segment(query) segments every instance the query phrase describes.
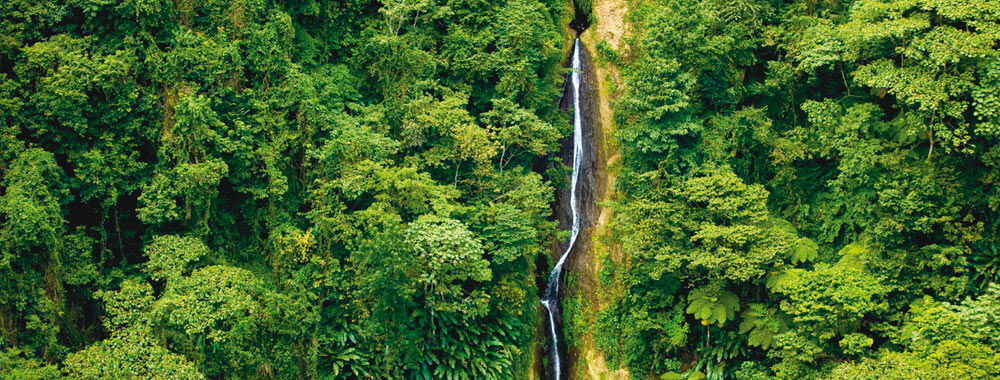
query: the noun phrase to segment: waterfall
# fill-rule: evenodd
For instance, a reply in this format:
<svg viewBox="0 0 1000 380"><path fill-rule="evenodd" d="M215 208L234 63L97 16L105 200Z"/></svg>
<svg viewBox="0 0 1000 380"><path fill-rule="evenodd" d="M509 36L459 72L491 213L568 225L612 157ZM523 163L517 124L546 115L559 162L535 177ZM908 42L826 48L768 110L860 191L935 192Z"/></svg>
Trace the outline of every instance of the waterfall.
<svg viewBox="0 0 1000 380"><path fill-rule="evenodd" d="M548 320L552 341L551 357L554 375L552 380L562 380L561 356L559 350L559 336L557 326L559 295L559 284L562 270L566 260L574 246L580 231L580 221L578 199L578 181L583 153L583 143L582 122L580 106L581 64L581 44L578 37L575 42L572 58L572 65L571 80L573 87L573 107L574 113L572 169L570 195L571 221L571 235L567 246L554 267L549 277L545 295L541 302L549 316Z"/></svg>

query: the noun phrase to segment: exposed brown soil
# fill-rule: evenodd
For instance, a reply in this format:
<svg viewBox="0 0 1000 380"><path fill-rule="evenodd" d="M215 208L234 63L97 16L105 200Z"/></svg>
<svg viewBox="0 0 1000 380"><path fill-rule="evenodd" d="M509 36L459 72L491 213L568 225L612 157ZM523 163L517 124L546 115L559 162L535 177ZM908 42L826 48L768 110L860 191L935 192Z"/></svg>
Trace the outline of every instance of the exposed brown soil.
<svg viewBox="0 0 1000 380"><path fill-rule="evenodd" d="M627 9L627 5L625 0L595 0L593 6L593 11L598 21L590 28L596 33L597 41L603 39L610 43L615 50L620 49L623 38L628 31L626 28L625 16Z"/></svg>

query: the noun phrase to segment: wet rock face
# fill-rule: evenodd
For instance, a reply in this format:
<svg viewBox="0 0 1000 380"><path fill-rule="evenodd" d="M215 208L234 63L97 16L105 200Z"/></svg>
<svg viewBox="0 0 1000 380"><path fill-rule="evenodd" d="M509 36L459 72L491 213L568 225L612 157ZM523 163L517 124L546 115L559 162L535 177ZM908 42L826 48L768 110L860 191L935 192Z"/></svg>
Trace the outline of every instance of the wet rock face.
<svg viewBox="0 0 1000 380"><path fill-rule="evenodd" d="M580 170L578 195L580 207L581 229L583 233L592 225L596 199L596 183L595 168L597 156L594 133L600 121L599 108L596 99L596 79L593 68L593 63L588 53L587 49L583 48L581 58L582 74L580 99L584 148ZM555 197L555 208L554 212L559 222L559 229L569 229L571 222L570 196L569 187L557 189ZM572 166L573 142L570 136L561 141L559 157L566 166ZM572 111L572 86L567 84L562 98L559 103L560 110ZM564 241L553 254L558 255L566 248ZM588 241L590 237L581 235L578 240L583 241ZM579 252L572 252L570 258L575 257Z"/></svg>
<svg viewBox="0 0 1000 380"><path fill-rule="evenodd" d="M572 270L572 263L583 255L589 254L589 228L593 225L596 208L597 184L596 167L597 153L595 143L595 128L600 128L599 105L596 100L596 78L594 74L593 65L586 49L582 45L580 51L581 71L579 100L581 121L582 151L577 181L578 213L580 231L573 249L569 254L563 273ZM571 189L567 186L556 191L554 213L559 222L559 229L569 230L572 224ZM573 166L573 140L572 135L562 141L559 157L568 168ZM558 105L563 111L572 112L573 100L573 85L568 74L563 96ZM565 241L551 248L552 264L566 249L569 242ZM561 331L561 315L558 311L558 305L554 305L557 311L554 315L556 328ZM542 378L553 379L552 359L546 369L546 374ZM544 270L548 265L539 265L539 277L547 279ZM566 353L568 349L560 339L559 352ZM544 297L545 285L540 285L540 295ZM551 347L546 347L543 352L551 353ZM547 316L543 316L543 324L547 324ZM567 290L560 287L560 296ZM564 370L563 378L567 377Z"/></svg>

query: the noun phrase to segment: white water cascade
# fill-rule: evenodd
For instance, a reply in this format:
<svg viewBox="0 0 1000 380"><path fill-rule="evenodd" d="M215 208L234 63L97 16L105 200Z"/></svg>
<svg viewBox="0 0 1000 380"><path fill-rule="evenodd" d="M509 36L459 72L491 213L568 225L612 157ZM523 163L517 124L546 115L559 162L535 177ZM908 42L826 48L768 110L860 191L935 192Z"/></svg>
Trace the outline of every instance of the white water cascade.
<svg viewBox="0 0 1000 380"><path fill-rule="evenodd" d="M562 380L561 367L561 356L559 350L559 335L557 329L557 323L559 296L559 284L562 270L566 260L574 246L580 231L580 221L578 199L578 182L583 154L583 143L582 122L580 106L581 62L581 44L578 37L575 42L572 58L572 65L571 80L573 87L573 103L574 117L572 168L570 193L571 223L571 235L567 246L554 267L549 277L545 295L541 302L549 314L548 323L552 341L551 357L554 375L552 380Z"/></svg>

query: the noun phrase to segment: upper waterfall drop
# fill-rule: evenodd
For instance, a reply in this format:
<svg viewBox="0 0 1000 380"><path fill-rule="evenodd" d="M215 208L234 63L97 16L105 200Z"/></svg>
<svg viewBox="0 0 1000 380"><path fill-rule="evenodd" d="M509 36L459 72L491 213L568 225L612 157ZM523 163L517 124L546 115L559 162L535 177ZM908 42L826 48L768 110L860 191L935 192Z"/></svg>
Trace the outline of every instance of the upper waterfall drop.
<svg viewBox="0 0 1000 380"><path fill-rule="evenodd" d="M541 302L549 314L548 323L552 341L551 355L554 375L552 380L562 380L561 355L559 349L559 335L557 327L557 319L559 315L559 284L563 267L567 258L574 247L580 232L581 223L579 205L578 186L581 164L583 157L583 133L580 103L580 92L582 77L581 41L577 38L573 46L571 81L573 88L572 93L574 116L572 167L570 195L571 223L571 235L567 247L558 260L551 273L548 280L545 295Z"/></svg>

